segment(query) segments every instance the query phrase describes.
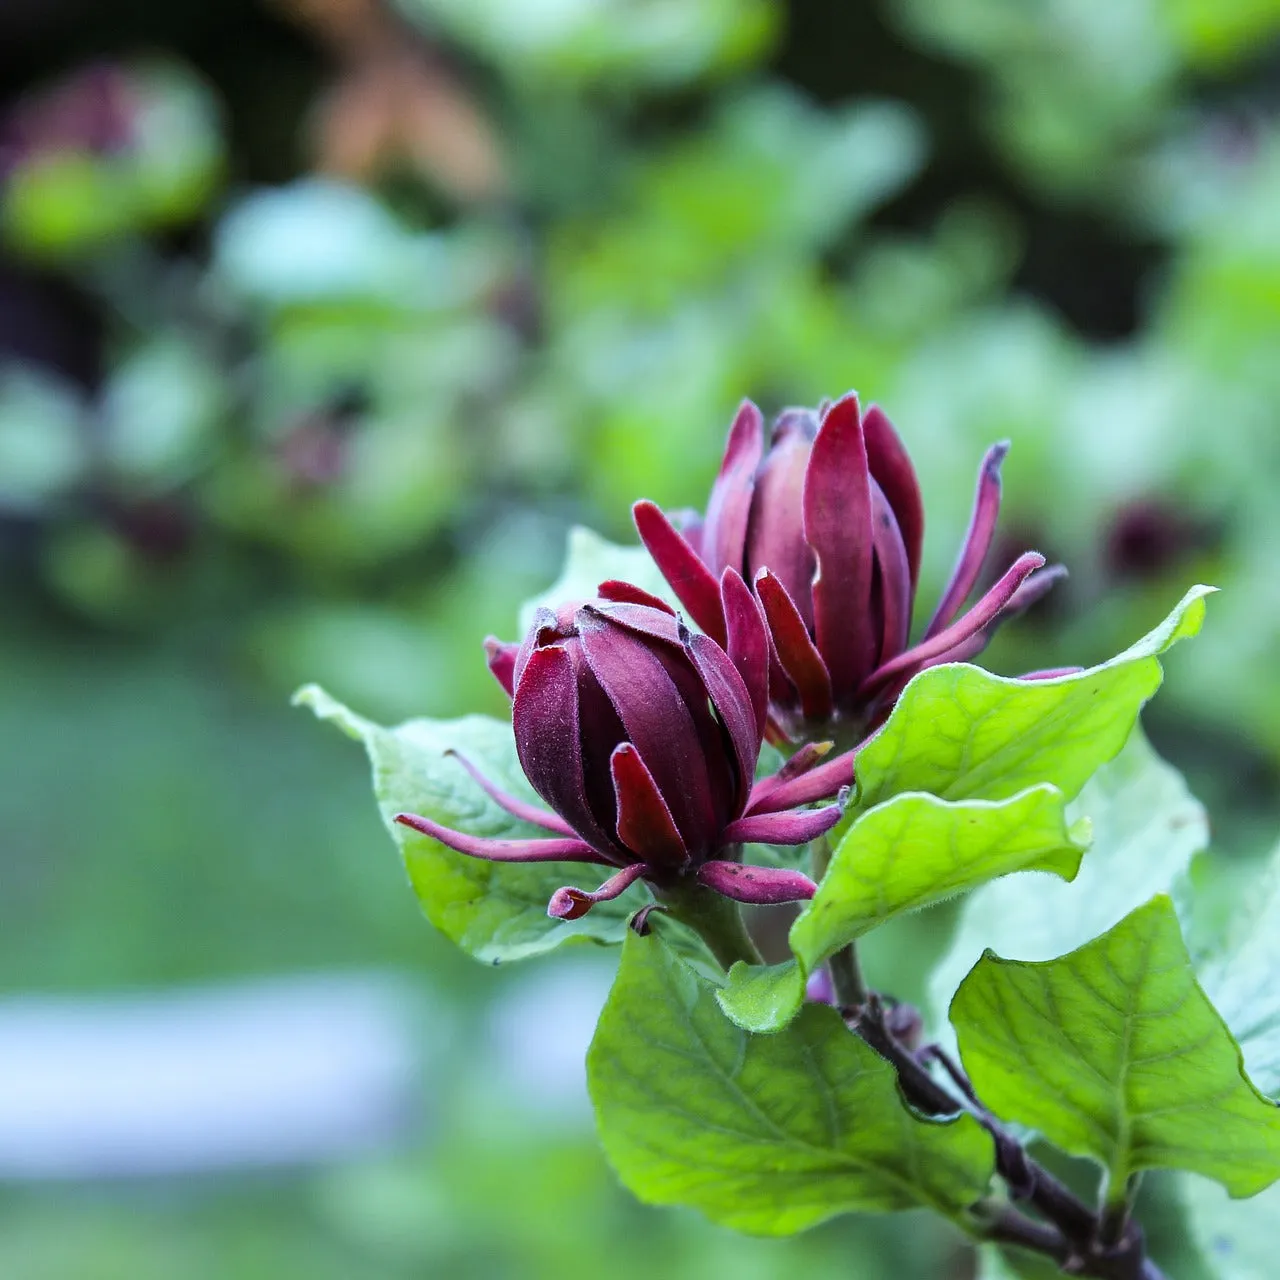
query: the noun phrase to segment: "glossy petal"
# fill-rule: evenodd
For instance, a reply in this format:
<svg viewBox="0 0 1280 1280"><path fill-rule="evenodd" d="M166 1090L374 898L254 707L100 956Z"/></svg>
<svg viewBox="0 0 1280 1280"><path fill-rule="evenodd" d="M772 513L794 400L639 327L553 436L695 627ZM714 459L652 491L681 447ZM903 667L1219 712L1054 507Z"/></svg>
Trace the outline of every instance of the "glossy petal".
<svg viewBox="0 0 1280 1280"><path fill-rule="evenodd" d="M599 598L610 602L635 604L659 610L675 617L675 612L666 601L635 585L621 580L611 579L599 584L597 594Z"/></svg>
<svg viewBox="0 0 1280 1280"><path fill-rule="evenodd" d="M703 740L689 707L651 642L629 632L605 612L588 606L580 610L579 637L588 666L609 698L624 727L626 739L636 746L652 773L689 851L695 855L705 849L720 827Z"/></svg>
<svg viewBox="0 0 1280 1280"><path fill-rule="evenodd" d="M994 537L1001 501L1000 469L1010 447L1007 441L992 446L985 455L980 467L973 509L967 534L950 579L923 637L926 641L939 633L951 623L978 581L985 560Z"/></svg>
<svg viewBox="0 0 1280 1280"><path fill-rule="evenodd" d="M1044 565L1044 557L1034 552L1024 553L982 599L962 618L956 623L881 667L867 679L859 690L859 697L866 697L886 684L900 673L909 669L920 669L926 662L938 657L979 633L994 620L1008 604L1018 588L1029 575Z"/></svg>
<svg viewBox="0 0 1280 1280"><path fill-rule="evenodd" d="M811 413L795 413L789 421L785 414L775 427L773 443L761 467L756 484L748 531L745 561L741 567L750 582L767 567L787 588L809 629L813 626L812 587L817 562L804 536L803 497L806 471L812 447Z"/></svg>
<svg viewBox="0 0 1280 1280"><path fill-rule="evenodd" d="M522 862L571 861L576 862L607 863L603 857L580 839L555 838L522 840L507 840L477 837L448 828L420 815L402 813L395 815L395 821L433 838L459 852L489 861Z"/></svg>
<svg viewBox="0 0 1280 1280"><path fill-rule="evenodd" d="M779 579L767 570L761 570L756 580L756 590L766 616L775 652L786 674L798 692L805 717L814 721L823 721L830 717L834 709L832 683L826 664L810 636L794 602Z"/></svg>
<svg viewBox="0 0 1280 1280"><path fill-rule="evenodd" d="M612 754L611 767L618 813L617 836L641 861L679 866L688 860L688 852L667 805L639 751L630 743L619 744Z"/></svg>
<svg viewBox="0 0 1280 1280"><path fill-rule="evenodd" d="M701 558L717 577L727 567L742 569L756 471L762 458L764 425L760 411L750 400L743 400L731 427L721 468L708 500L701 538Z"/></svg>
<svg viewBox="0 0 1280 1280"><path fill-rule="evenodd" d="M566 836L576 836L573 828L559 816L528 803L508 793L490 780L461 752L450 751L445 753L453 756L487 794L507 812L522 820Z"/></svg>
<svg viewBox="0 0 1280 1280"><path fill-rule="evenodd" d="M581 713L577 675L572 658L562 645L533 649L527 656L516 687L512 716L518 756L522 767L534 790L591 845L623 862L631 859L612 834L613 823L604 826L588 798L580 732Z"/></svg>
<svg viewBox="0 0 1280 1280"><path fill-rule="evenodd" d="M862 421L869 471L884 493L894 514L901 533L909 567L910 591L913 597L917 586L923 546L924 528L923 502L915 470L901 440L884 411L877 405L871 405L863 415Z"/></svg>
<svg viewBox="0 0 1280 1280"><path fill-rule="evenodd" d="M586 914L595 904L616 898L643 876L647 869L643 864L635 863L624 868L604 882L596 891L590 892L569 886L560 888L553 894L547 909L549 917L569 920L577 919Z"/></svg>
<svg viewBox="0 0 1280 1280"><path fill-rule="evenodd" d="M734 818L742 812L748 799L761 742L750 693L728 656L706 636L686 632L684 636L687 653L701 676L704 688L733 746L736 769L733 798L727 815Z"/></svg>
<svg viewBox="0 0 1280 1280"><path fill-rule="evenodd" d="M520 644L502 642L494 636L488 636L483 643L489 669L510 698L514 695L514 681L516 658L520 650Z"/></svg>
<svg viewBox="0 0 1280 1280"><path fill-rule="evenodd" d="M786 869L751 866L725 861L709 861L700 867L696 876L701 883L722 895L741 902L762 905L771 905L810 900L816 891L816 884L800 872Z"/></svg>
<svg viewBox="0 0 1280 1280"><path fill-rule="evenodd" d="M815 439L806 472L803 499L805 537L817 558L817 575L813 587L814 630L816 643L828 670L837 701L844 702L874 666L879 646L871 625L870 600L873 560L871 487L864 436L856 395L849 393L830 408Z"/></svg>
<svg viewBox="0 0 1280 1280"><path fill-rule="evenodd" d="M890 504L877 483L872 480L873 532L877 578L875 596L879 600L882 631L877 654L877 662L889 661L906 647L909 636L912 600L911 571L903 538Z"/></svg>
<svg viewBox="0 0 1280 1280"><path fill-rule="evenodd" d="M834 804L821 809L757 814L741 818L728 826L724 832L725 844L752 843L792 845L807 843L828 831L839 821L843 810L843 804Z"/></svg>
<svg viewBox="0 0 1280 1280"><path fill-rule="evenodd" d="M725 643L726 635L717 579L690 545L655 504L648 501L640 501L633 506L633 518L640 538L658 568L697 625L719 643Z"/></svg>
<svg viewBox="0 0 1280 1280"><path fill-rule="evenodd" d="M756 723L756 754L766 731L768 711L770 650L767 627L758 603L741 577L734 569L726 568L721 578L721 594L727 632L727 654L740 675L749 694Z"/></svg>
<svg viewBox="0 0 1280 1280"><path fill-rule="evenodd" d="M803 773L781 782L769 789L757 793L763 784L758 784L747 809L747 815L770 814L838 796L841 790L852 785L854 780L856 748L845 752Z"/></svg>

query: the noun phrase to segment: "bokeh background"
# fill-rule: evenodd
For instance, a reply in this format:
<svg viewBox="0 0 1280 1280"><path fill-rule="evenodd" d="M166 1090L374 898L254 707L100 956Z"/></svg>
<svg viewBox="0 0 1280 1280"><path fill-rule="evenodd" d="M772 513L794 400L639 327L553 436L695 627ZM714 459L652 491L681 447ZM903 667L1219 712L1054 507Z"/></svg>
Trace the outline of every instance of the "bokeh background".
<svg viewBox="0 0 1280 1280"><path fill-rule="evenodd" d="M736 402L749 394L770 411L856 388L887 406L917 460L928 503L927 578L938 584L962 534L981 450L1006 436L1004 546L1066 561L1073 578L990 651L996 670L1101 660L1153 625L1194 579L1222 585L1203 638L1177 651L1147 729L1213 808L1216 845L1195 872L1224 913L1275 836L1280 755L1280 0L186 0L0 0L0 1200L0 1275L18 1280L652 1276L971 1276L972 1257L924 1221L841 1221L789 1243L742 1241L687 1214L645 1211L616 1189L593 1143L580 1057L609 978L609 957L581 950L523 971L488 971L457 955L421 922L351 745L286 705L292 688L313 678L375 718L503 710L478 642L513 630L518 602L554 578L573 522L628 541L630 500L701 506ZM873 978L908 999L947 936L946 910L911 919L873 951Z"/></svg>

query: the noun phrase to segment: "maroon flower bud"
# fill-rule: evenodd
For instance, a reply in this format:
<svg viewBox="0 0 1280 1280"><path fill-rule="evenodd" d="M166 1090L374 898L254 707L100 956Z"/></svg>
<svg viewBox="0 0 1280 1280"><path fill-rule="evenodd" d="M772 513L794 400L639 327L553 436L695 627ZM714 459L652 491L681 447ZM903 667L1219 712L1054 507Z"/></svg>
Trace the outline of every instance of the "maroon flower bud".
<svg viewBox="0 0 1280 1280"><path fill-rule="evenodd" d="M506 810L553 833L546 839L507 841L472 837L416 815L400 814L397 820L463 853L499 861L588 861L619 869L593 894L570 886L557 891L548 907L550 915L575 919L597 902L615 897L642 876L660 890L690 879L740 902L775 903L809 898L815 885L797 872L740 864L742 843L802 844L824 833L839 819L841 804L797 812L794 807L830 798L852 780L852 754L827 761L825 747L799 752L775 777L753 781L766 723L769 652L764 620L741 576L729 569L718 587L726 643L691 633L663 602L626 583L604 583L597 601L541 610L520 647L487 641L490 667L513 697L513 727L521 768L553 813L509 795L462 761L479 785Z"/></svg>
<svg viewBox="0 0 1280 1280"><path fill-rule="evenodd" d="M844 722L856 734L878 725L910 678L932 664L969 659L984 647L998 622L1037 600L1065 572L1031 551L1021 556L967 614L957 617L977 583L994 534L1000 499L999 469L1008 445L995 444L983 459L969 532L940 603L917 643L910 647L909 635L923 546L924 515L918 482L905 448L885 414L875 405L863 415L852 392L821 411L787 410L776 421L768 451L764 451L762 414L745 401L730 431L726 453L703 520L681 520L678 527L653 502L637 502L633 515L642 540L690 616L712 637L723 644L728 634L718 584L724 570L732 567L752 583L768 624L773 658L769 688L771 737L812 737L812 727Z"/></svg>

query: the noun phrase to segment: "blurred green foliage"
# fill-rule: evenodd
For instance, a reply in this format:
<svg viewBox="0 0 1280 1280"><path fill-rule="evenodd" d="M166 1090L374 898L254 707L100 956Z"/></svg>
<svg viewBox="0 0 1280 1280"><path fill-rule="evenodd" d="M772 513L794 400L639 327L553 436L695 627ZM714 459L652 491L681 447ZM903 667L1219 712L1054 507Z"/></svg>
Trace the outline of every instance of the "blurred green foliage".
<svg viewBox="0 0 1280 1280"><path fill-rule="evenodd" d="M626 539L632 499L701 506L738 398L775 408L856 388L885 404L914 453L930 514L925 573L937 585L965 520L978 458L992 439L1010 437L1004 530L1071 566L1072 582L992 649L996 670L1097 661L1152 624L1190 579L1225 588L1202 640L1176 655L1148 730L1212 805L1219 844L1202 875L1230 899L1246 863L1271 843L1280 755L1280 520L1280 134L1275 113L1280 4L1261 0L889 0L868 7L759 0L247 0L161 12L61 1L0 12L0 561L7 623L1 661L4 788L0 954L12 989L102 989L343 963L407 966L475 1024L504 979L462 962L419 921L378 827L358 761L283 703L308 678L381 719L503 710L478 649L485 632L514 635L516 603L554 579L572 522ZM861 1220L767 1247L632 1206L613 1190L585 1127L557 1137L487 1119L478 1095L452 1084L450 1122L423 1149L375 1167L169 1193L5 1193L0 1202L0 1272L22 1278L94 1275L555 1275L595 1272L851 1275L969 1275L949 1241ZM943 909L907 919L868 959L878 982L911 998L952 917ZM461 1037L456 1074L483 1049Z"/></svg>

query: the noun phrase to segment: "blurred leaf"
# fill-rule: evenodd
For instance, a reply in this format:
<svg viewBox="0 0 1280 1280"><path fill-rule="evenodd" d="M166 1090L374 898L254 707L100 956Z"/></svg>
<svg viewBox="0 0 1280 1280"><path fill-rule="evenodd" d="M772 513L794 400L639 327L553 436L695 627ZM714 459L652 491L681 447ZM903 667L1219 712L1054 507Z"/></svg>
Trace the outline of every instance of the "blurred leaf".
<svg viewBox="0 0 1280 1280"><path fill-rule="evenodd" d="M476 836L507 838L545 836L547 832L512 818L486 795L447 751L458 750L498 785L536 802L519 766L510 725L486 717L470 716L454 721L412 720L389 730L357 716L313 685L300 690L294 699L363 744L370 758L378 803L388 829L399 848L415 892L430 922L474 958L491 964L529 958L574 941L619 942L628 918L643 900L638 892L599 906L578 921L561 922L547 916L547 904L554 891L568 881L594 889L602 879L598 868L584 864L519 864L491 862L454 851L393 821L396 812L413 812Z"/></svg>
<svg viewBox="0 0 1280 1280"><path fill-rule="evenodd" d="M1181 1197L1190 1230L1212 1272L1214 1280L1273 1280L1280 1243L1280 1187L1274 1186L1248 1200L1231 1199L1222 1188L1203 1178L1185 1175L1179 1179Z"/></svg>
<svg viewBox="0 0 1280 1280"><path fill-rule="evenodd" d="M68 492L88 469L83 406L72 388L46 374L15 365L0 369L0 508L22 512L38 512L51 501Z"/></svg>
<svg viewBox="0 0 1280 1280"><path fill-rule="evenodd" d="M1208 826L1203 807L1191 796L1180 773L1157 756L1139 730L1134 732L1124 750L1086 785L1069 812L1072 817L1087 816L1092 828L1092 843L1072 884L1040 875L1014 876L985 885L967 897L950 947L934 972L929 985L935 1025L940 1027L955 989L986 947L1022 960L1050 959L1067 952L1109 928L1153 894L1172 891L1194 854L1207 845Z"/></svg>
<svg viewBox="0 0 1280 1280"><path fill-rule="evenodd" d="M717 1005L714 988L689 970L656 935L643 938L631 931L625 940L621 966L588 1055L589 1085L606 1154L626 1186L647 1203L692 1205L720 1224L761 1234L791 1234L843 1211L899 1209L925 1204L952 1217L982 1195L992 1172L991 1140L969 1116L943 1124L920 1118L903 1103L891 1065L846 1029L834 1009L809 1005L790 1027L774 1036L754 1037L726 1019Z"/></svg>
<svg viewBox="0 0 1280 1280"><path fill-rule="evenodd" d="M1159 895L1097 939L1061 958L1038 963L1004 960L988 950L959 988L950 1008L964 1065L976 1091L995 1114L1033 1127L1068 1154L1095 1157L1107 1171L1107 1202L1123 1204L1130 1176L1146 1168L1178 1168L1216 1179L1235 1196L1255 1195L1280 1177L1280 1110L1256 1090L1244 1074L1240 1052L1227 1027L1195 979L1171 900Z"/></svg>
<svg viewBox="0 0 1280 1280"><path fill-rule="evenodd" d="M676 604L670 590L643 546L625 547L611 543L583 526L575 526L568 532L564 568L556 582L520 606L519 622L521 635L527 632L539 607L555 608L565 603L596 599L598 584L611 579L620 579Z"/></svg>
<svg viewBox="0 0 1280 1280"><path fill-rule="evenodd" d="M1204 618L1204 598L1213 588L1193 587L1166 620L1123 653L1096 668L1053 680L1030 681L1002 678L966 664L947 664L924 671L909 683L884 727L859 754L857 805L864 811L903 791L924 791L946 799L1005 799L1030 786L1050 782L1072 799L1098 767L1117 754L1129 736L1143 704L1156 692L1162 677L1158 656L1179 640L1197 634Z"/></svg>

